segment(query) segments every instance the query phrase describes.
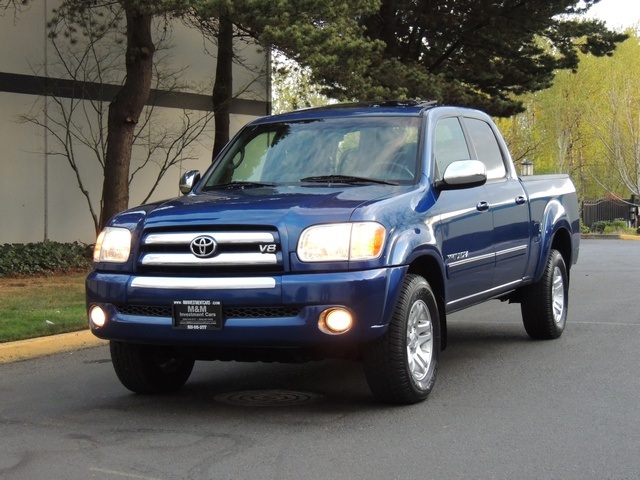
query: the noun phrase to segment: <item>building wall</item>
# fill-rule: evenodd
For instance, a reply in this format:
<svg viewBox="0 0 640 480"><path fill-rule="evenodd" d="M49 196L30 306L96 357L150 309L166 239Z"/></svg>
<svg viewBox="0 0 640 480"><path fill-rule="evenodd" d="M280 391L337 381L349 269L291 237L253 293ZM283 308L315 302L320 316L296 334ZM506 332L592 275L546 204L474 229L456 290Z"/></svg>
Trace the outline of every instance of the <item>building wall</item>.
<svg viewBox="0 0 640 480"><path fill-rule="evenodd" d="M45 24L58 0L43 0L15 13L11 11L0 12L0 111L0 244L36 242L46 239L63 242L76 241L91 243L95 240L95 224L88 206L89 199L98 217L103 178L102 169L91 150L75 142L74 149L78 173L74 172L54 135L33 121L45 123L45 110L52 119L47 120L49 128L58 114L59 105L76 107L74 121L80 122L79 129L86 133L98 118L90 112L99 102L96 98L104 98L103 108L117 90L118 84L124 77L123 72L117 72L103 94L84 100L59 65ZM165 68L179 71L178 78L182 86L169 94L161 87L153 95L154 100L152 127L156 129L182 125L187 114L193 117L210 114L211 106L210 94L215 72L215 46L197 31L175 22L169 27L171 48L162 50L157 56L166 57ZM270 99L266 53L254 45L238 44L236 49L242 60L234 68L234 90L239 93L232 106L232 135L252 118L269 113ZM213 119L206 129L183 154L179 162L165 174L149 201L178 196L178 179L184 171L194 169L205 170L210 163L213 140ZM130 207L143 201L154 184L160 169L152 160L132 180L130 192ZM131 171L139 167L146 157L146 146L142 143L134 148ZM81 177L87 196L83 194L78 185L77 174ZM55 127L56 133L64 133L63 129ZM158 25L161 32L165 25ZM51 93L45 97L45 89Z"/></svg>

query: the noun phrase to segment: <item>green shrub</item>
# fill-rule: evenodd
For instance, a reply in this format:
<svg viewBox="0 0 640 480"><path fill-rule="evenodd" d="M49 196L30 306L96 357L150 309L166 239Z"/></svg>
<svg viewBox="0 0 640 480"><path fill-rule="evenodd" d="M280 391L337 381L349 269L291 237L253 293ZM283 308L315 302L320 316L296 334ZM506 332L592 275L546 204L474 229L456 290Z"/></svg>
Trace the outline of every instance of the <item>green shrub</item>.
<svg viewBox="0 0 640 480"><path fill-rule="evenodd" d="M92 247L79 242L67 243L45 241L39 243L17 244L6 244L0 245L0 277L26 275L39 275L57 272L65 272L82 269L88 269L91 265Z"/></svg>
<svg viewBox="0 0 640 480"><path fill-rule="evenodd" d="M612 231L626 231L628 227L626 221L622 220L615 220L610 222L609 222L605 230L609 229Z"/></svg>
<svg viewBox="0 0 640 480"><path fill-rule="evenodd" d="M635 233L634 229L628 228L626 222L622 222L616 221L617 222L612 222L605 227L604 232L606 234L631 234Z"/></svg>
<svg viewBox="0 0 640 480"><path fill-rule="evenodd" d="M604 233L604 231L609 222L605 221L595 221L591 226L591 231L597 233Z"/></svg>
<svg viewBox="0 0 640 480"><path fill-rule="evenodd" d="M592 232L602 234L635 234L636 230L627 226L627 222L624 220L614 220L612 221L598 221L593 223L590 230ZM583 231L583 233L589 233L584 231Z"/></svg>

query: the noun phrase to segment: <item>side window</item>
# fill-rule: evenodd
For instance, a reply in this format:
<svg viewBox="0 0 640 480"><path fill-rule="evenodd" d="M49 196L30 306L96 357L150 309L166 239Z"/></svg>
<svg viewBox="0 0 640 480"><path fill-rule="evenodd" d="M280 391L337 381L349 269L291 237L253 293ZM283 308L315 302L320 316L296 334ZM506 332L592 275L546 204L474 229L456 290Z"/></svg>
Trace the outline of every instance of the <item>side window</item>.
<svg viewBox="0 0 640 480"><path fill-rule="evenodd" d="M451 163L458 160L469 160L470 156L464 135L458 118L454 117L440 119L436 125L434 143L434 153L439 175L443 174L447 166Z"/></svg>
<svg viewBox="0 0 640 480"><path fill-rule="evenodd" d="M484 121L465 117L464 121L478 156L478 160L482 161L486 167L488 179L497 179L506 177L506 171L503 157L496 138L490 125Z"/></svg>
<svg viewBox="0 0 640 480"><path fill-rule="evenodd" d="M207 182L205 187L227 183L235 181L260 181L264 165L264 160L269 147L273 140L273 132L267 132L265 133L260 133L251 139L250 135L246 144L243 142L237 142L234 146L225 156Z"/></svg>
<svg viewBox="0 0 640 480"><path fill-rule="evenodd" d="M233 166L234 171L232 180L251 181L259 181L261 176L262 170L264 165L263 158L267 151L272 140L273 134L269 133L264 133L254 138L246 145L244 149L236 153L231 162Z"/></svg>

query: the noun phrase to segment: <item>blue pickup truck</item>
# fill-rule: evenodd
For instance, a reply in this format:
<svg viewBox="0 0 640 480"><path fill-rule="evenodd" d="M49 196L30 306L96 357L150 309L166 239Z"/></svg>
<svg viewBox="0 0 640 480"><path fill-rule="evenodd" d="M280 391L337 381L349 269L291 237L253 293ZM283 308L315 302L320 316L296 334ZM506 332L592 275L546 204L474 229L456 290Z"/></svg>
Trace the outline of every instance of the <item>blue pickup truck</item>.
<svg viewBox="0 0 640 480"><path fill-rule="evenodd" d="M407 404L424 400L434 387L440 351L447 345L447 315L493 298L520 304L525 331L535 340L560 337L566 324L570 267L577 261L579 248L578 204L574 186L566 175L519 177L503 139L490 117L480 111L425 102L389 102L373 104L351 104L304 110L252 121L235 136L204 174L190 170L180 180L181 197L133 208L114 217L96 241L93 272L86 279L87 309L91 331L109 342L114 368L123 386L137 393L163 393L181 388L187 380L196 360L299 361L328 358L361 359L373 396L384 402Z"/></svg>

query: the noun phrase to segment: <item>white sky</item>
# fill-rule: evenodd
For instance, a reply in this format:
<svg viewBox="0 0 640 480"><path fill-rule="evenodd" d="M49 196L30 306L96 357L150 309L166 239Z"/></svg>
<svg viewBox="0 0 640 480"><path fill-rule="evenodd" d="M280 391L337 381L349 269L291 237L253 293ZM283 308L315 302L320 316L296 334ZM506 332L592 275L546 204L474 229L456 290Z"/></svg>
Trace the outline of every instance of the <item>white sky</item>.
<svg viewBox="0 0 640 480"><path fill-rule="evenodd" d="M608 27L612 29L623 29L640 24L640 0L602 0L588 11L588 16L597 18L606 22Z"/></svg>

